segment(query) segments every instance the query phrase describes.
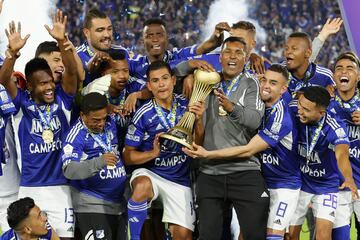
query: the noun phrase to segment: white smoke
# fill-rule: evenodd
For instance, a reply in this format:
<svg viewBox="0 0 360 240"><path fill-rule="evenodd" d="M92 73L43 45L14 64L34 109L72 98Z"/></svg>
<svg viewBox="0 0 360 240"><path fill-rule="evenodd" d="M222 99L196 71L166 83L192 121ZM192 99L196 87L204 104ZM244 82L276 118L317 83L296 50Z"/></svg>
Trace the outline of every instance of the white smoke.
<svg viewBox="0 0 360 240"><path fill-rule="evenodd" d="M21 52L21 56L17 61L14 69L23 72L26 63L34 57L36 49L39 43L49 40L53 40L44 27L44 23L52 26L51 16L55 13L57 0L4 0L3 7L0 17L0 54L4 56L7 46L8 40L5 34L5 28L8 28L8 23L13 20L17 23L19 20L21 23L21 32L23 37L30 33L30 37Z"/></svg>
<svg viewBox="0 0 360 240"><path fill-rule="evenodd" d="M210 6L208 15L206 21L202 30L202 39L204 40L208 38L213 32L217 23L222 22L228 22L231 27L233 23L235 23L241 20L249 21L249 22L253 23L256 28L257 33L256 38L258 44L264 43L266 38L266 34L265 30L261 27L257 21L248 17L248 10L251 6L247 2L247 0L215 0Z"/></svg>

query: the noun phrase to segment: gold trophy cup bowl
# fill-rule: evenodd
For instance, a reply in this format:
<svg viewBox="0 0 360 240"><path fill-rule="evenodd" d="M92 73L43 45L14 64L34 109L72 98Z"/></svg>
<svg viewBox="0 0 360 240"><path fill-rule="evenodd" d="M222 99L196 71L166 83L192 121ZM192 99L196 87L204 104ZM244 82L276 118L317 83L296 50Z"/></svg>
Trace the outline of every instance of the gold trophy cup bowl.
<svg viewBox="0 0 360 240"><path fill-rule="evenodd" d="M192 142L193 144L193 138L192 136L193 132L193 128L195 120L195 114L191 112L186 111L183 116L180 120L177 125L172 128L166 133L161 135L160 138L168 139L176 142L190 149L193 149ZM220 75L216 72L208 72L199 70L195 70L194 75L194 80L195 78L193 90L189 103L190 105L198 101L205 101L206 97L210 94L214 86L220 82Z"/></svg>

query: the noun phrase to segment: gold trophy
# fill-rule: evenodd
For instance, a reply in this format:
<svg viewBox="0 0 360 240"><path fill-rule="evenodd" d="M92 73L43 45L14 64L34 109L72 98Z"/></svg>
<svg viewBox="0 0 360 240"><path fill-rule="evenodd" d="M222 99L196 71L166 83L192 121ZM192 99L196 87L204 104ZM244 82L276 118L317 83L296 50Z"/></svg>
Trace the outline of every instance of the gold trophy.
<svg viewBox="0 0 360 240"><path fill-rule="evenodd" d="M193 128L195 120L195 114L191 112L186 111L184 115L178 123L177 125L172 128L166 133L161 135L160 137L174 141L190 149L193 149L192 145L193 141L192 134L193 136ZM215 85L220 82L220 75L216 72L208 72L199 70L195 70L194 75L194 80L195 78L193 90L189 103L189 105L198 101L204 101L210 93Z"/></svg>

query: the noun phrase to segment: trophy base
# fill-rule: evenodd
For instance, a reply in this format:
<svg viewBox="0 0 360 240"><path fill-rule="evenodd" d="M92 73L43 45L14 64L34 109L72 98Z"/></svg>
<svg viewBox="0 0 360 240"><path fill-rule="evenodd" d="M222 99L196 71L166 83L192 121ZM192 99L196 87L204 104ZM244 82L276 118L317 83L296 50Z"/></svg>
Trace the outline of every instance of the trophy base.
<svg viewBox="0 0 360 240"><path fill-rule="evenodd" d="M175 126L175 127L171 129L166 133L161 135L160 138L164 138L175 142L180 144L192 150L193 150L192 142L193 144L192 135L190 132L186 130Z"/></svg>

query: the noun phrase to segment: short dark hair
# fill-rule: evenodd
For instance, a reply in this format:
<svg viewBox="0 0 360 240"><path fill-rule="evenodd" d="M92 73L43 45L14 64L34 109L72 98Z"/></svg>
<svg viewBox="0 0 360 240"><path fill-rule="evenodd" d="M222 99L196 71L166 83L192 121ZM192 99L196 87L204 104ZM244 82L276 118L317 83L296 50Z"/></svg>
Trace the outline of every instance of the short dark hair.
<svg viewBox="0 0 360 240"><path fill-rule="evenodd" d="M39 57L39 55L44 54L50 54L52 52L60 52L60 48L58 47L57 42L53 41L45 41L41 43L40 43L37 48L36 50L35 57Z"/></svg>
<svg viewBox="0 0 360 240"><path fill-rule="evenodd" d="M306 41L309 47L311 48L312 44L311 37L309 36L310 35L304 32L294 32L290 34L288 38L288 39L291 38L300 38Z"/></svg>
<svg viewBox="0 0 360 240"><path fill-rule="evenodd" d="M35 207L35 204L33 199L29 197L25 197L18 200L12 203L11 203L7 209L7 220L10 228L15 229L16 229L21 222L28 217L30 210Z"/></svg>
<svg viewBox="0 0 360 240"><path fill-rule="evenodd" d="M107 98L106 96L97 92L93 92L89 93L82 98L81 109L81 111L85 114L87 114L92 111L96 111L107 107L108 103Z"/></svg>
<svg viewBox="0 0 360 240"><path fill-rule="evenodd" d="M256 32L256 27L251 22L247 21L240 21L235 23L234 23L231 28L234 29L241 29L251 32L255 34Z"/></svg>
<svg viewBox="0 0 360 240"><path fill-rule="evenodd" d="M289 79L289 73L286 67L280 64L274 63L276 64L272 64L268 69L268 70L279 73L284 77L286 81Z"/></svg>
<svg viewBox="0 0 360 240"><path fill-rule="evenodd" d="M45 71L51 71L50 67L45 59L36 57L36 58L31 59L25 66L25 78L29 80L31 75L35 72L38 71L42 70ZM52 74L51 75L52 77Z"/></svg>
<svg viewBox="0 0 360 240"><path fill-rule="evenodd" d="M146 75L149 80L150 72L153 71L158 70L164 68L165 68L169 71L170 75L173 75L173 72L169 64L161 60L157 60L159 61L152 62L148 67L146 71Z"/></svg>
<svg viewBox="0 0 360 240"><path fill-rule="evenodd" d="M112 49L111 47L111 49L107 51L107 52L111 59L116 61L127 60L127 59L126 55L125 50L117 49ZM98 71L100 73L102 73L110 67L110 62L108 61L102 61L99 66Z"/></svg>
<svg viewBox="0 0 360 240"><path fill-rule="evenodd" d="M307 87L300 89L300 91L306 99L316 104L317 107L325 108L325 109L329 106L331 98L330 94L329 93L324 87L318 86L310 86L308 87Z"/></svg>
<svg viewBox="0 0 360 240"><path fill-rule="evenodd" d="M360 67L360 63L359 59L355 53L351 51L347 51L342 53L336 58L335 63L335 67L337 63L341 60L345 59L350 60L350 61L355 63L359 69Z"/></svg>
<svg viewBox="0 0 360 240"><path fill-rule="evenodd" d="M108 17L105 13L96 8L91 8L87 13L84 19L83 27L88 29L91 28L92 22L93 19L98 18L104 19Z"/></svg>
<svg viewBox="0 0 360 240"><path fill-rule="evenodd" d="M247 46L245 40L243 38L231 36L231 37L226 38L223 42L221 49L223 49L226 43L229 42L238 42L244 45L245 49Z"/></svg>
<svg viewBox="0 0 360 240"><path fill-rule="evenodd" d="M164 28L166 28L166 24L162 19L156 18L151 18L147 20L146 20L143 25L143 27L144 27L148 26L152 24L156 24L164 26Z"/></svg>

